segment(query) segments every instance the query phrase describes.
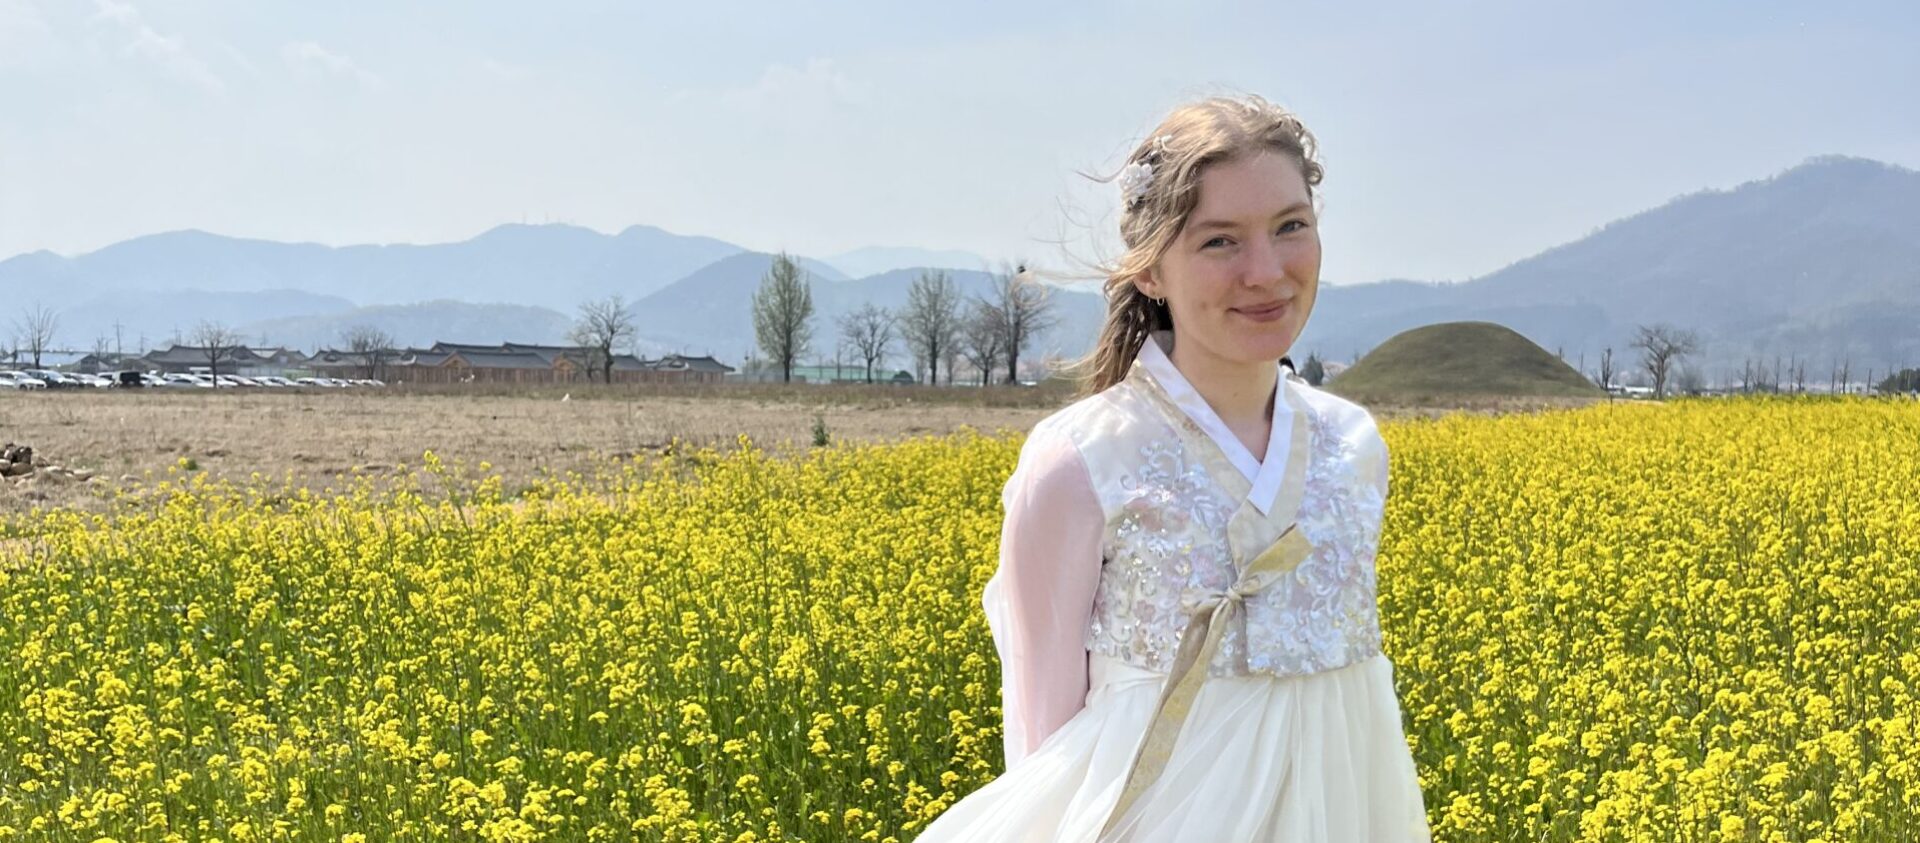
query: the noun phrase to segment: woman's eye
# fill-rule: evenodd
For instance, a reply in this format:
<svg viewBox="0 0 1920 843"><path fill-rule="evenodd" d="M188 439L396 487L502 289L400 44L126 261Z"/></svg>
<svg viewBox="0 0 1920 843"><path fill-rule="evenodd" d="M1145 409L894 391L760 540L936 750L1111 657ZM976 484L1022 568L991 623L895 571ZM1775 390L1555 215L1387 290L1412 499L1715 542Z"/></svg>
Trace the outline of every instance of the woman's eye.
<svg viewBox="0 0 1920 843"><path fill-rule="evenodd" d="M1225 237L1216 237L1202 244L1201 248L1203 249L1208 248L1216 244L1224 244L1228 242Z"/></svg>
<svg viewBox="0 0 1920 843"><path fill-rule="evenodd" d="M1291 230L1298 230L1306 227L1306 222L1299 220L1289 220L1281 226L1279 233L1285 233ZM1289 229L1288 226L1297 226L1297 228Z"/></svg>

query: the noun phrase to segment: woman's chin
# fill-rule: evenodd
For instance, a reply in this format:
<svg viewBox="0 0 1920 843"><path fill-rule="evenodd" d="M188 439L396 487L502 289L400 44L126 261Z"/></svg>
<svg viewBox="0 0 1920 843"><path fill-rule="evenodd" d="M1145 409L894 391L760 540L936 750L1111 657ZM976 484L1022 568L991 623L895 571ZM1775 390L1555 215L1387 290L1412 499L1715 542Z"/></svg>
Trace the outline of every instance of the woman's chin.
<svg viewBox="0 0 1920 843"><path fill-rule="evenodd" d="M1245 345L1248 361L1276 361L1290 352L1295 343L1296 333L1290 329L1284 329L1263 333L1250 339Z"/></svg>

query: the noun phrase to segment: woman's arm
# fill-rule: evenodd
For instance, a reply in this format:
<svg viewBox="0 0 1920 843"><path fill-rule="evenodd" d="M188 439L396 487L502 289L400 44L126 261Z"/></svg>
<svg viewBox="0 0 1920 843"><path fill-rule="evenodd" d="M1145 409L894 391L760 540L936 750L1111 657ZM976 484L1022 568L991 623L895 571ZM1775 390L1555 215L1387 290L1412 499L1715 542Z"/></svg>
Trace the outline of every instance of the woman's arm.
<svg viewBox="0 0 1920 843"><path fill-rule="evenodd" d="M1083 640L1101 570L1101 544L1106 523L1087 469L1075 445L1063 435L1036 432L1023 447L1019 462L1003 491L1004 518L998 569L985 594L987 617L1002 663L1002 706L1008 768L1032 752L1084 706L1089 683L1087 653Z"/></svg>

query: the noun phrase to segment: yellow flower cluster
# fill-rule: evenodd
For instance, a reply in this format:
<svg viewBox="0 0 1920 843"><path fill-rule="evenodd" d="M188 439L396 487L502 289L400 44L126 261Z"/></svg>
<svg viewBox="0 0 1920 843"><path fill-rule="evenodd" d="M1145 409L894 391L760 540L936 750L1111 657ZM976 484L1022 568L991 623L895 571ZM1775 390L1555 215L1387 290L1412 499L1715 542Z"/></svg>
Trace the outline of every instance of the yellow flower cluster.
<svg viewBox="0 0 1920 843"><path fill-rule="evenodd" d="M798 460L774 460L743 437L729 454L681 447L661 464L616 463L505 495L497 479L429 456L397 490L357 483L333 496L256 481L235 488L181 471L113 515L54 514L1 527L0 588L0 842L14 840L909 841L934 817L1000 772L997 666L978 601L997 560L1000 492L1021 442L969 431L885 445L835 445ZM1388 424L1393 489L1379 562L1383 627L1438 840L1906 840L1920 832L1920 693L1920 409L1911 404L1759 399Z"/></svg>
<svg viewBox="0 0 1920 843"><path fill-rule="evenodd" d="M1379 561L1382 621L1436 838L1452 841L1895 841L1920 839L1920 693L1920 406L1912 402L1771 398L1602 405L1578 411L1490 419L1461 416L1387 426L1392 486Z"/></svg>

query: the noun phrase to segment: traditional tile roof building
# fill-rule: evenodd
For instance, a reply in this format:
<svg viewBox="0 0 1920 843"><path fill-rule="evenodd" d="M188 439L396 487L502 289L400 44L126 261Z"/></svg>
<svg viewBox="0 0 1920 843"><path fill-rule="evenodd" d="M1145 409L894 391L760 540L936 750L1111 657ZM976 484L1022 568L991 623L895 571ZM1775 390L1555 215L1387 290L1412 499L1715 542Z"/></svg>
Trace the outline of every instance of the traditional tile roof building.
<svg viewBox="0 0 1920 843"><path fill-rule="evenodd" d="M310 364L317 373L333 377L367 377L369 372L388 382L422 384L467 383L563 383L599 381L601 369L597 364L598 352L589 348L504 342L496 345L438 342L428 349L388 349L377 354L329 350L318 352ZM654 362L626 354L615 354L611 370L613 383L681 382L718 382L733 369L709 357L686 357L672 354Z"/></svg>
<svg viewBox="0 0 1920 843"><path fill-rule="evenodd" d="M140 357L127 358L125 362L128 367L171 373L183 373L217 367L219 373L245 376L260 375L277 375L290 368L297 368L308 364L307 356L296 350L281 348L252 348L238 345L219 349L173 344L168 349L152 351Z"/></svg>

